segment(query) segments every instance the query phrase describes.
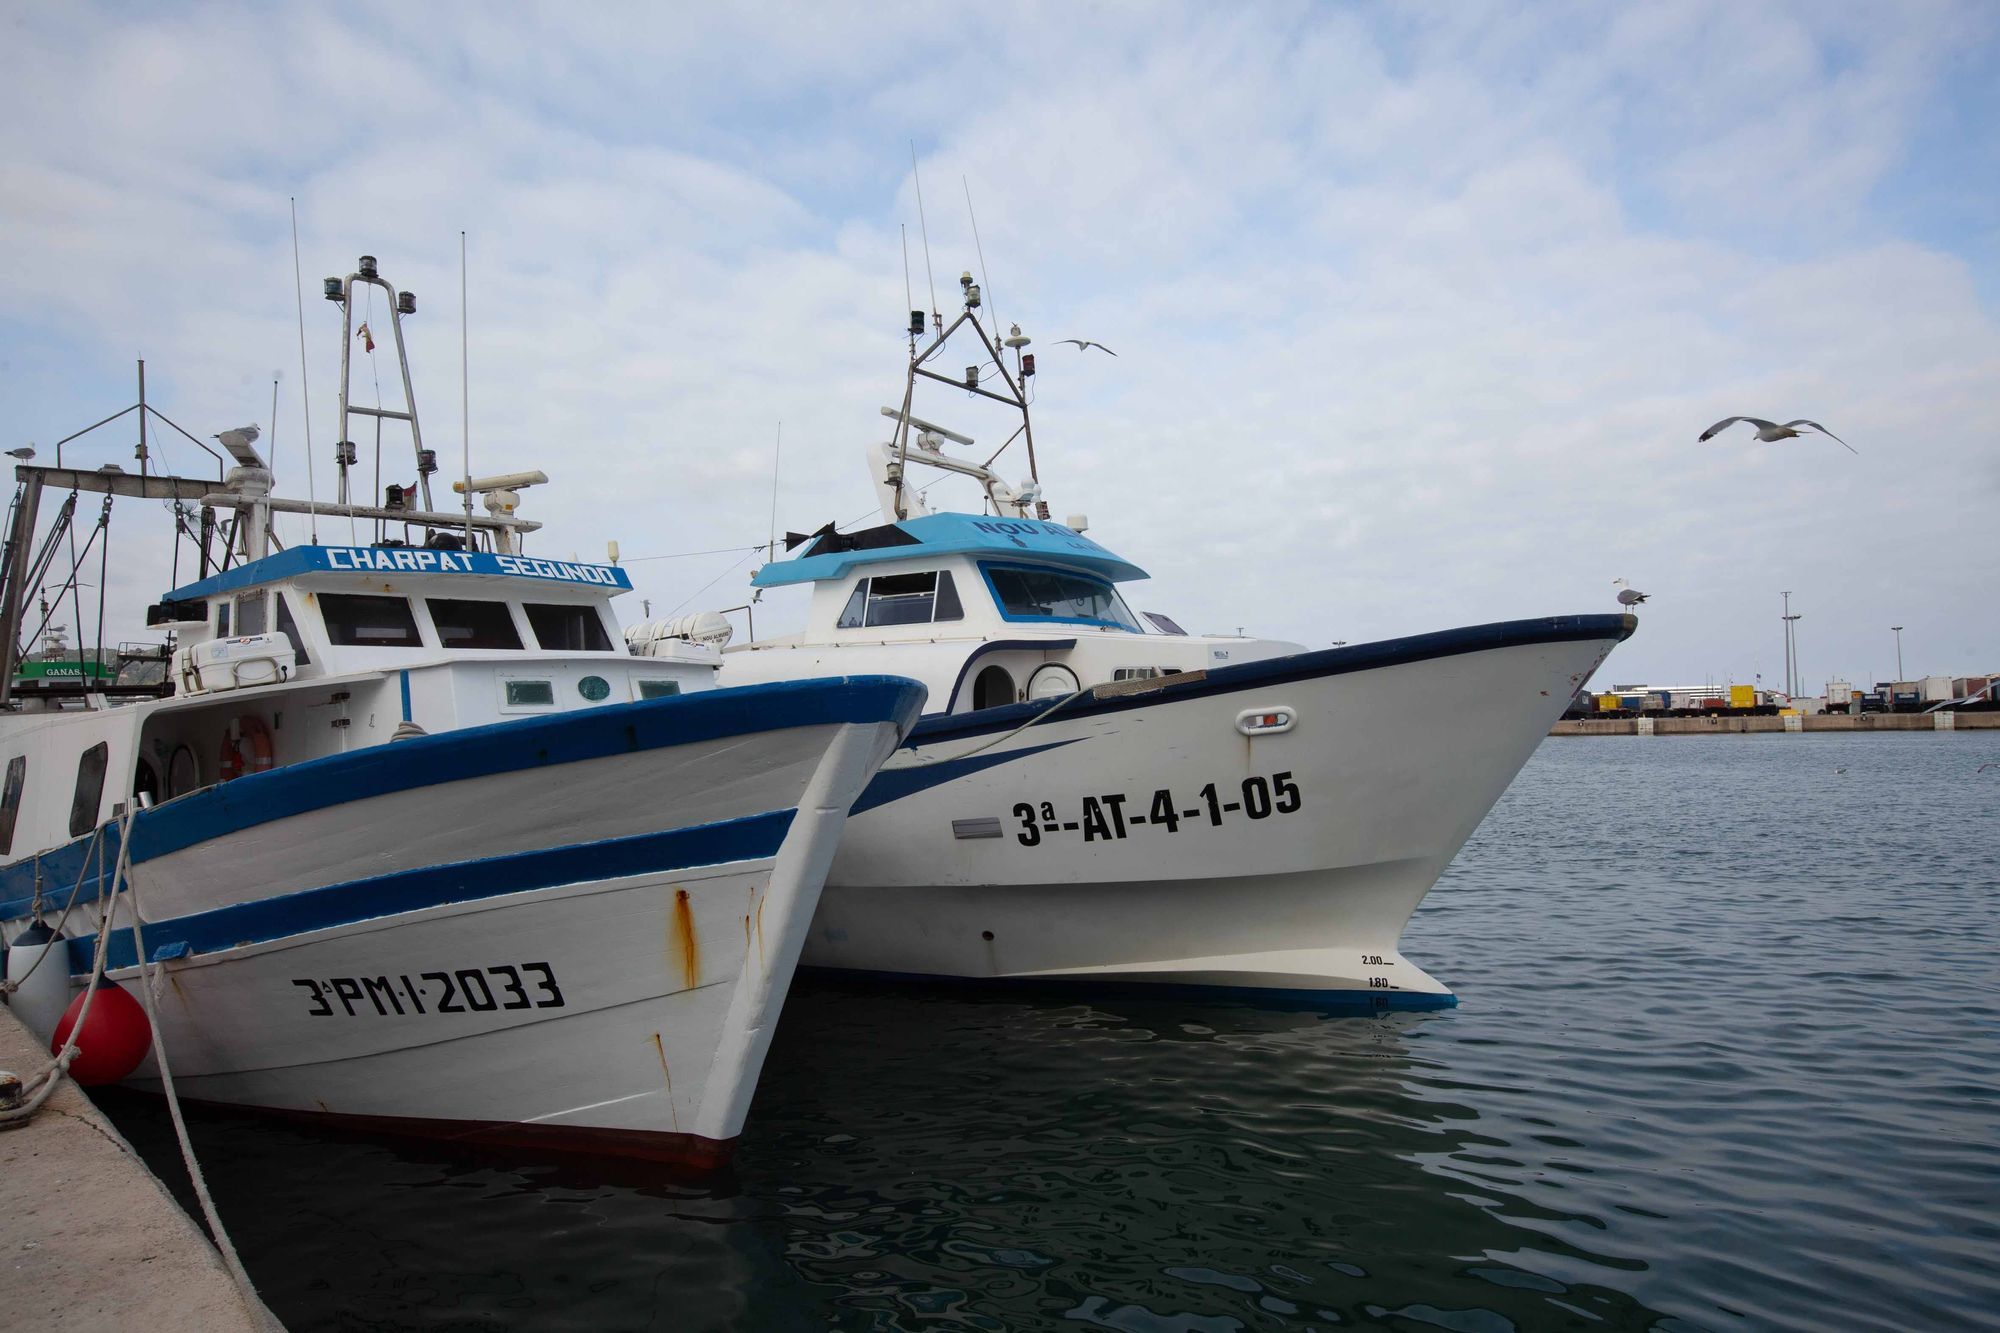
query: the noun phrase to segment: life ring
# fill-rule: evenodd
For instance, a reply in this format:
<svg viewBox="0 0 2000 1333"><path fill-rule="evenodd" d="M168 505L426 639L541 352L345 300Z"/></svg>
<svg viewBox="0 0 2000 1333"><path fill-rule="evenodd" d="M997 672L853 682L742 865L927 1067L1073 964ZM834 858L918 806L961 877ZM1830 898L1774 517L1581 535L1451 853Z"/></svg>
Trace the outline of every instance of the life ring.
<svg viewBox="0 0 2000 1333"><path fill-rule="evenodd" d="M219 761L218 781L225 782L241 776L246 772L255 773L271 770L274 763L273 739L269 727L256 715L240 715L235 722L236 736L225 730L222 738Z"/></svg>

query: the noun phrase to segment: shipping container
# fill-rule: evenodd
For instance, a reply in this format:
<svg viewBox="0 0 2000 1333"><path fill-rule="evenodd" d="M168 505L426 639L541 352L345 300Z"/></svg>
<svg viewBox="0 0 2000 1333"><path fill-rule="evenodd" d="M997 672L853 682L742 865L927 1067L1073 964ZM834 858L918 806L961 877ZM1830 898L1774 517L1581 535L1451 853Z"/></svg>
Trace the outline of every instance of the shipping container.
<svg viewBox="0 0 2000 1333"><path fill-rule="evenodd" d="M1846 708L1852 700L1854 692L1851 683L1844 681L1829 681L1826 686L1826 703L1828 707Z"/></svg>
<svg viewBox="0 0 2000 1333"><path fill-rule="evenodd" d="M1618 695L1606 693L1596 696L1596 705L1598 710L1606 712L1617 711L1620 705Z"/></svg>
<svg viewBox="0 0 2000 1333"><path fill-rule="evenodd" d="M1755 686L1731 684L1728 689L1728 708L1752 708L1757 706Z"/></svg>
<svg viewBox="0 0 2000 1333"><path fill-rule="evenodd" d="M1949 702L1955 697L1952 691L1952 682L1949 678L1941 676L1924 677L1920 684L1920 692L1924 703L1936 703Z"/></svg>

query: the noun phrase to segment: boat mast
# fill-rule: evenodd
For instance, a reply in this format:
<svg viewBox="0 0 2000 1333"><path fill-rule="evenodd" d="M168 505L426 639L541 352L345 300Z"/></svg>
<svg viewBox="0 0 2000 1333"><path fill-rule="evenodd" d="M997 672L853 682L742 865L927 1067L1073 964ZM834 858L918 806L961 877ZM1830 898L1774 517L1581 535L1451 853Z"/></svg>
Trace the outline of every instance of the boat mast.
<svg viewBox="0 0 2000 1333"><path fill-rule="evenodd" d="M1047 503L1040 498L1038 465L1034 448L1031 413L1023 386L1034 373L1033 356L1022 351L1031 341L1015 326L1003 343L1016 354L1016 363L1011 374L1002 348L986 330L978 313L981 306L981 290L967 271L960 278L964 306L960 314L919 352L916 347L917 336L923 331L922 312L911 310L911 354L906 376L906 393L898 420L896 474L890 479L894 488L896 518L908 517L904 494L909 452L909 434L916 381L919 376L1010 406L1020 413L1021 423L996 452L985 461L988 468L1018 437L1025 440L1031 482L1036 489L1035 509L1037 517L1047 520L1050 512ZM955 334L963 326L970 326L1007 388L1004 394L983 386L978 365L968 366L958 379L928 368Z"/></svg>

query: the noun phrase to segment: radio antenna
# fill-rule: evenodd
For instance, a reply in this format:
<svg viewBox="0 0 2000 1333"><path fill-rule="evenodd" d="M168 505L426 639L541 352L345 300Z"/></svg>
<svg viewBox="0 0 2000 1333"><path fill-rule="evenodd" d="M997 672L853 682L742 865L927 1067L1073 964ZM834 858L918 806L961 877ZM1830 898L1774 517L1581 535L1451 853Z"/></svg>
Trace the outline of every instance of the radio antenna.
<svg viewBox="0 0 2000 1333"><path fill-rule="evenodd" d="M962 174L962 185L964 189L971 225L974 233L976 250L979 259L983 288L986 297L985 304L992 318L997 337L1001 323L992 299L992 294L974 209L969 189L969 180Z"/></svg>
<svg viewBox="0 0 2000 1333"><path fill-rule="evenodd" d="M776 444L774 450L773 479L767 552L767 561L775 558L775 519L779 487L779 473L782 451L782 419L777 422Z"/></svg>
<svg viewBox="0 0 2000 1333"><path fill-rule="evenodd" d="M475 549L473 527L469 434L469 375L468 346L466 233L461 229L461 397L462 419L462 463L464 486L465 539L467 551Z"/></svg>
<svg viewBox="0 0 2000 1333"><path fill-rule="evenodd" d="M291 220L295 267L295 294L297 298L301 369L302 411L304 418L304 436L309 498L309 531L312 544L318 545L316 495L314 491L312 456L310 441L310 413L302 287L302 275L300 265L295 195L291 200ZM276 415L274 398L273 425L275 434Z"/></svg>
<svg viewBox="0 0 2000 1333"><path fill-rule="evenodd" d="M939 331L942 332L942 317L935 294L935 283L928 244L927 227L921 191L921 185L913 139L910 143L913 176L920 215L920 226L925 256L933 319Z"/></svg>

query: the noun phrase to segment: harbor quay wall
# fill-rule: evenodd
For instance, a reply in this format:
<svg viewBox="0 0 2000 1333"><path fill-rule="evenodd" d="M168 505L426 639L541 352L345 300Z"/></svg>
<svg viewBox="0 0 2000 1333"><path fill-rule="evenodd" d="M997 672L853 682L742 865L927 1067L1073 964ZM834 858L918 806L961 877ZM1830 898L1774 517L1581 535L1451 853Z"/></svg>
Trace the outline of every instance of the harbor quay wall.
<svg viewBox="0 0 2000 1333"><path fill-rule="evenodd" d="M0 1133L0 1176L6 1204L0 1210L0 1280L9 1328L82 1333L111 1329L143 1329L150 1333L252 1333L277 1326L266 1311L253 1315L206 1236L82 1090L66 1079L27 1124ZM47 1062L48 1052L5 1006L0 1006L0 1067L27 1076Z"/></svg>
<svg viewBox="0 0 2000 1333"><path fill-rule="evenodd" d="M1796 716L1673 717L1605 719L1563 719L1554 724L1549 734L1556 736L1709 735L1718 734L1804 732L1912 732L2000 730L2000 711L1923 713L1819 714Z"/></svg>

